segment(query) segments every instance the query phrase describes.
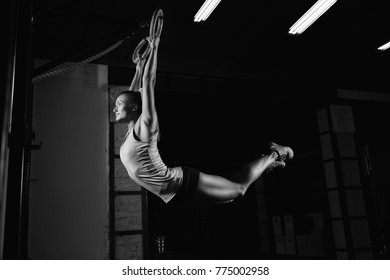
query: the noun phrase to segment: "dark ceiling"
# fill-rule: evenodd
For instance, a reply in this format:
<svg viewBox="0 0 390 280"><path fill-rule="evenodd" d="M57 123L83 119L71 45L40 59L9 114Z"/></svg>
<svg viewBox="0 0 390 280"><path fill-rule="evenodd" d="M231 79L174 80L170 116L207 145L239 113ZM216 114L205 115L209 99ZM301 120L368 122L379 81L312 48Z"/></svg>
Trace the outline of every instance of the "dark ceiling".
<svg viewBox="0 0 390 280"><path fill-rule="evenodd" d="M154 10L160 7L164 12L164 25L159 54L159 69L173 72L199 75L254 79L265 82L298 84L327 85L343 88L384 92L390 92L389 77L390 50L381 52L376 49L390 40L390 0L340 0L316 22L301 35L296 37L288 35L289 28L316 0L293 1L289 0L247 0L233 1L223 0L208 20L203 23L192 23L193 16L202 4L204 0L126 0L96 1L35 0L34 33L35 53L37 58L57 59L65 55L66 60L80 61L94 54L116 42L122 36L111 36L126 29L131 36L118 48L101 58L97 62L116 66L133 67L130 59L132 51L139 41L148 34L147 24Z"/></svg>

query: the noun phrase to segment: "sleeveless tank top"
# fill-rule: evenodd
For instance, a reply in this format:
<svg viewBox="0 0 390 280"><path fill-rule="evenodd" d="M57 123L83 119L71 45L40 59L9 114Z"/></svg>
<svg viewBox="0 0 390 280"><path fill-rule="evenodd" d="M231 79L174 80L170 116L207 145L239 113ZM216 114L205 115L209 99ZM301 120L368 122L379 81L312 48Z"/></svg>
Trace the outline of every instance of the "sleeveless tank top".
<svg viewBox="0 0 390 280"><path fill-rule="evenodd" d="M150 139L146 142L142 142L135 133L133 127L126 136L120 149L120 157L131 179L141 186L158 196L165 202L167 203L174 197L181 185L183 178L183 171L181 167L169 168L165 165L160 156L157 145L158 132L154 133Z"/></svg>

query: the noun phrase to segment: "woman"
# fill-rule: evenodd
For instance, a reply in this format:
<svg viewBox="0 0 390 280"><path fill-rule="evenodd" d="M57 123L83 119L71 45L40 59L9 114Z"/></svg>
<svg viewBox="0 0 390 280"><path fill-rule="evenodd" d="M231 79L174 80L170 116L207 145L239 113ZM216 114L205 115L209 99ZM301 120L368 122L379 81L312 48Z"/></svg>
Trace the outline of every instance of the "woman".
<svg viewBox="0 0 390 280"><path fill-rule="evenodd" d="M157 55L160 37L152 39L147 37L151 50L148 58L138 57L136 72L129 90L121 93L117 99L114 110L117 122L123 122L128 124L128 130L120 150L120 157L129 175L135 182L161 198L167 203L173 200L181 201L188 199L210 203L228 203L239 197L243 196L251 184L265 172L277 167L285 167L285 161L293 158L293 152L291 148L272 143L270 145L269 153L249 163L230 180L219 176L207 174L188 167L182 167L168 168L162 161L158 151L157 145L159 133L158 117L155 106L154 86L156 81Z"/></svg>

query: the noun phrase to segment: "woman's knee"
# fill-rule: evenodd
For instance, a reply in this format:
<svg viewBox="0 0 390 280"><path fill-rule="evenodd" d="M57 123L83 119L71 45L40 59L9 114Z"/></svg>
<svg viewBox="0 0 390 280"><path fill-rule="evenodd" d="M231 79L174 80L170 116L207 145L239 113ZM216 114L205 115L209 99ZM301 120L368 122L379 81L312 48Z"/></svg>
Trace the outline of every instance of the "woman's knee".
<svg viewBox="0 0 390 280"><path fill-rule="evenodd" d="M237 196L240 197L244 196L246 192L247 188L248 187L244 184L240 183L241 184L237 184Z"/></svg>

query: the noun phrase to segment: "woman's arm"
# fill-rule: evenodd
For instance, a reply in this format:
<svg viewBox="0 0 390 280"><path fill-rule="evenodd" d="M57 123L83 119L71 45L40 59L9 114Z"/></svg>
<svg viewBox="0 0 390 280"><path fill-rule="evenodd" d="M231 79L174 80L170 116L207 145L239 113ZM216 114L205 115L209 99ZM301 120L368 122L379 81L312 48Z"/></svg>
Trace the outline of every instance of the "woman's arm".
<svg viewBox="0 0 390 280"><path fill-rule="evenodd" d="M151 48L151 51L145 66L144 72L142 78L142 108L141 121L145 124L152 130L156 129L157 121L157 114L155 106L155 99L154 95L156 78L157 62L157 55L160 38L156 37L158 38L152 39L148 38L149 43Z"/></svg>

